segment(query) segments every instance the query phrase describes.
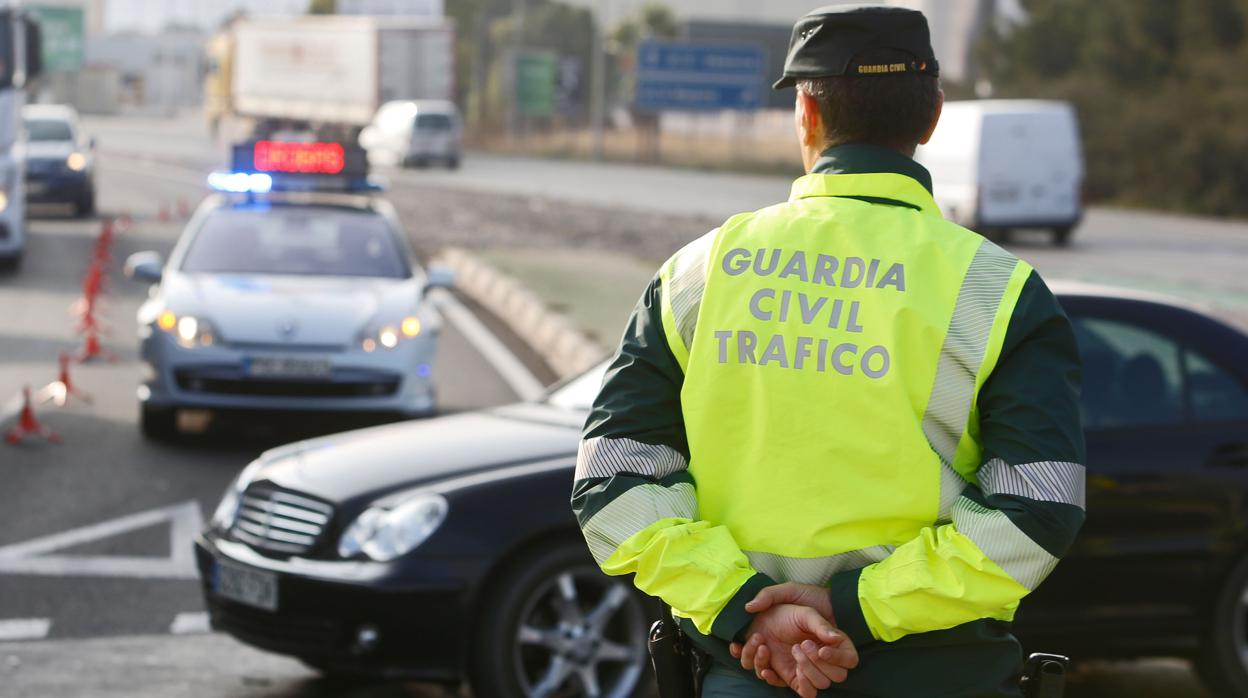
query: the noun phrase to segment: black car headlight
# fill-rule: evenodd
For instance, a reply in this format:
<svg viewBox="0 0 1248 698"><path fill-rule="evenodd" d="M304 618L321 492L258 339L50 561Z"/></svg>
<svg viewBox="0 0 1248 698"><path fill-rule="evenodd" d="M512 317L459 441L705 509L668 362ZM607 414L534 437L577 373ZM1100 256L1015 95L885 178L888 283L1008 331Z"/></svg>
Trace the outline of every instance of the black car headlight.
<svg viewBox="0 0 1248 698"><path fill-rule="evenodd" d="M445 520L448 510L448 503L444 497L436 493L424 492L406 499L392 506L372 506L360 514L343 533L338 544L338 554L344 558L352 558L362 554L373 560L382 562L391 561L411 551L428 539Z"/></svg>

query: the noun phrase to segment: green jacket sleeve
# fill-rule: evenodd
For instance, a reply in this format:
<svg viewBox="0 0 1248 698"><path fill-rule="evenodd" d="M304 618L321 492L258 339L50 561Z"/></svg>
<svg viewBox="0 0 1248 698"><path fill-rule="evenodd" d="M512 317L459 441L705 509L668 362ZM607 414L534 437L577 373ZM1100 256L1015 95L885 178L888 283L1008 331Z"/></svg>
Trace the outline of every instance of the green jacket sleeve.
<svg viewBox="0 0 1248 698"><path fill-rule="evenodd" d="M860 645L876 640L892 641L909 634L949 628L982 618L1011 619L1021 599L1036 588L1068 551L1085 518L1085 456L1078 401L1080 366L1076 342L1068 319L1039 276L1032 271L1014 309L998 364L979 392L980 432L985 454L974 483L968 483L943 524L926 529L877 564L835 575L830 583L837 623Z"/></svg>
<svg viewBox="0 0 1248 698"><path fill-rule="evenodd" d="M571 504L594 559L608 575L633 574L637 588L661 599L678 615L689 618L700 631L730 642L744 633L751 620L743 605L772 580L755 572L726 527L699 520L695 483L687 469L689 454L679 396L684 376L663 335L661 312L662 283L656 276L637 305L590 414L579 451Z"/></svg>

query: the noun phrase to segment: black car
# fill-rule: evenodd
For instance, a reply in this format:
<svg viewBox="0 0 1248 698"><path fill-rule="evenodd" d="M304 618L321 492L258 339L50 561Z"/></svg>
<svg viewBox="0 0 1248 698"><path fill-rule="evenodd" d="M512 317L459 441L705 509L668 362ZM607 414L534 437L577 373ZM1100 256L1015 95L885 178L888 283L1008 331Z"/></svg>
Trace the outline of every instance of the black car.
<svg viewBox="0 0 1248 698"><path fill-rule="evenodd" d="M468 679L479 696L630 696L646 690L645 635L652 609L627 580L601 576L589 556L567 503L580 429L601 378L601 368L568 383L540 402L334 435L271 450L244 471L195 545L212 625L251 645L295 656L328 673L401 676L453 683ZM1089 448L1088 521L1076 550L1020 611L1016 628L1028 649L1067 652L1078 659L1159 655L1196 657L1204 677L1237 696L1248 692L1248 336L1187 307L1139 295L1070 286L1059 294L1075 325L1085 364L1084 406Z"/></svg>

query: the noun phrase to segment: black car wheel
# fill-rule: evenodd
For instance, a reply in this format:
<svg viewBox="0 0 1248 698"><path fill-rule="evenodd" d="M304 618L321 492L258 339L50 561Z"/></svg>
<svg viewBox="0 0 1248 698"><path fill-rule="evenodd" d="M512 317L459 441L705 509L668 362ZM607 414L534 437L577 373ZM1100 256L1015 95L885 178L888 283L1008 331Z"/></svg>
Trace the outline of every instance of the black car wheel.
<svg viewBox="0 0 1248 698"><path fill-rule="evenodd" d="M1074 229L1070 226L1063 226L1050 229L1054 246L1063 247L1069 245L1071 236Z"/></svg>
<svg viewBox="0 0 1248 698"><path fill-rule="evenodd" d="M649 682L646 644L648 625L645 602L625 579L605 577L591 560L583 544L568 542L523 557L497 576L499 583L486 599L476 640L471 677L475 695L502 698L630 698L644 694Z"/></svg>
<svg viewBox="0 0 1248 698"><path fill-rule="evenodd" d="M1196 664L1202 678L1217 695L1248 697L1248 557L1239 562L1228 576L1219 594L1212 621L1211 630Z"/></svg>

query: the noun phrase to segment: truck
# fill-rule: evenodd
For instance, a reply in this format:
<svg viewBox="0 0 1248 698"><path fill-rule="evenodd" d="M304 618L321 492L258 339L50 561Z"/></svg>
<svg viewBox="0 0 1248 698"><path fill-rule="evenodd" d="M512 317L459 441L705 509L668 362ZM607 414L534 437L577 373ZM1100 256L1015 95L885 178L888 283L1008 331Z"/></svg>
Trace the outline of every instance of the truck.
<svg viewBox="0 0 1248 698"><path fill-rule="evenodd" d="M25 191L25 154L22 112L26 102L26 90L30 82L42 72L42 41L38 24L21 10L19 3L11 0L0 0L0 267L17 268L25 250L27 233Z"/></svg>
<svg viewBox="0 0 1248 698"><path fill-rule="evenodd" d="M454 87L454 26L444 18L408 18L357 16L308 16L292 18L239 18L231 22L207 44L209 73L204 85L206 115L215 132L229 119L246 120L253 133L288 127L340 127L351 131L352 139L372 118L381 104L396 100L450 100Z"/></svg>

